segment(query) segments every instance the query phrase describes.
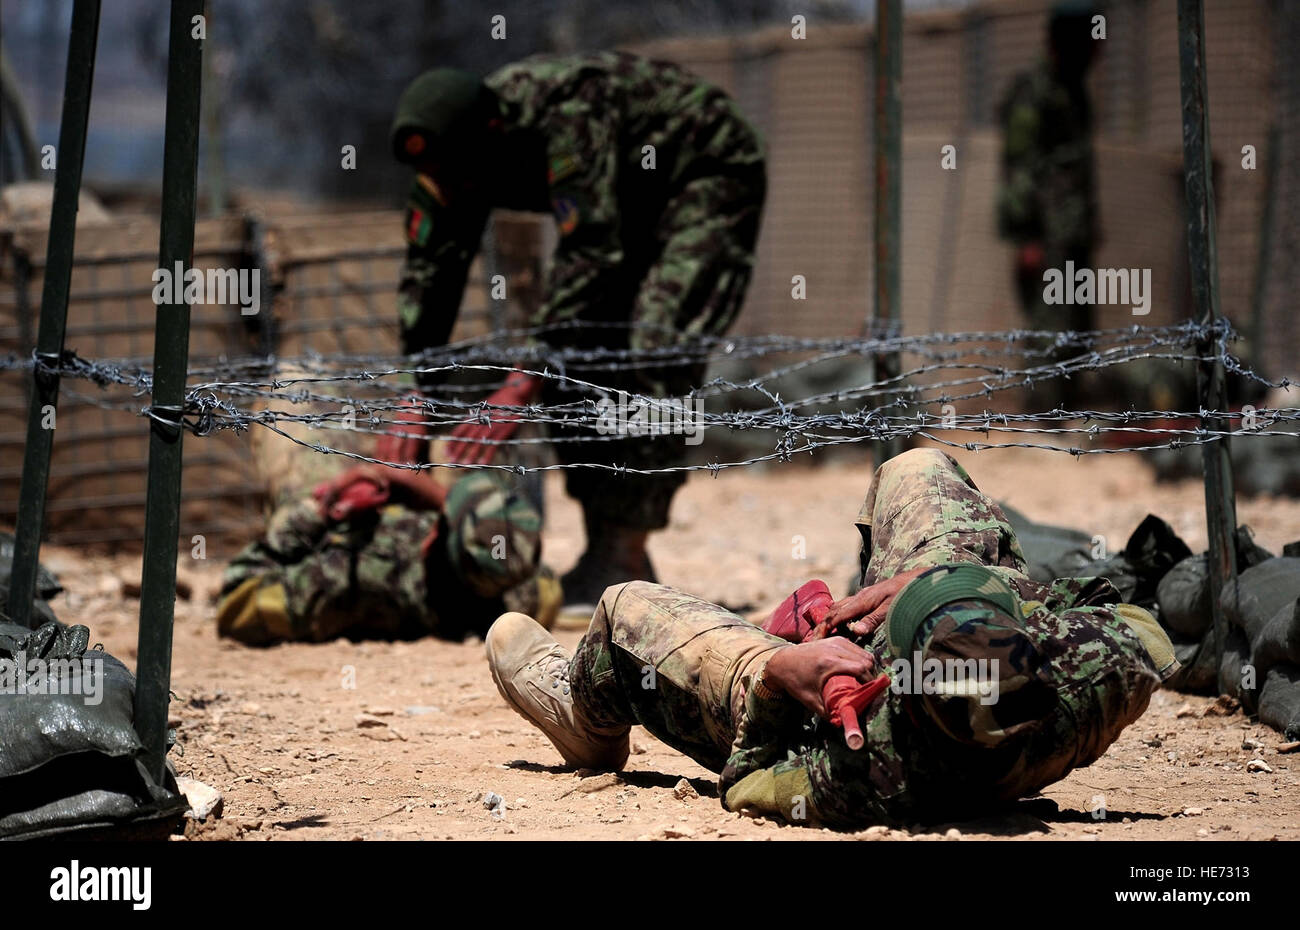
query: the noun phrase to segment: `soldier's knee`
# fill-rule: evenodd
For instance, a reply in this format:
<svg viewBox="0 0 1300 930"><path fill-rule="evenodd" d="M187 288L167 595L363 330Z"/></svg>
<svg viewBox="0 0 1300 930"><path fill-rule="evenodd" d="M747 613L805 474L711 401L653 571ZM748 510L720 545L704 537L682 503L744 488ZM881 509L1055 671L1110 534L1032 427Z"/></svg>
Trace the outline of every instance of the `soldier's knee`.
<svg viewBox="0 0 1300 930"><path fill-rule="evenodd" d="M915 448L903 452L884 463L881 467L882 474L889 473L909 472L935 468L951 468L951 459L943 452L937 449L927 448Z"/></svg>

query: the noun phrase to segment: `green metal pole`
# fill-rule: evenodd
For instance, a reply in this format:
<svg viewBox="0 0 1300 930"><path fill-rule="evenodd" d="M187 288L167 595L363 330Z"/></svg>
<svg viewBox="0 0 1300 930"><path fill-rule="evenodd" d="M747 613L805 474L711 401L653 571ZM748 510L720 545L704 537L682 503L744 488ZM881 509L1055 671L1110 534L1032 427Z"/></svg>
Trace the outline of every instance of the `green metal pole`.
<svg viewBox="0 0 1300 930"><path fill-rule="evenodd" d="M897 324L901 315L900 274L901 260L901 178L902 162L901 139L902 23L901 0L877 0L873 131L874 139L875 186L874 207L875 285L872 319ZM898 352L877 355L875 366L875 380L896 377L902 369ZM889 439L877 445L877 465L902 452L901 439Z"/></svg>
<svg viewBox="0 0 1300 930"><path fill-rule="evenodd" d="M155 780L163 781L166 745L182 469L182 409L186 387L190 313L185 301L173 302L169 292L168 301L159 305L156 319L153 388L135 702L135 727L147 754L146 763ZM159 267L174 275L179 265L186 272L192 265L195 218L202 68L202 40L192 37L195 19L203 13L203 0L173 0L171 7Z"/></svg>
<svg viewBox="0 0 1300 930"><path fill-rule="evenodd" d="M1193 302L1198 321L1207 324L1220 320L1215 221L1205 59L1205 32L1203 0L1178 0L1180 82L1183 124L1184 171L1188 217L1188 247ZM1234 482L1228 442L1226 438L1203 445L1211 596L1219 687L1224 688L1222 660L1228 632L1226 618L1220 604L1221 593L1233 585L1237 572L1235 545L1236 524ZM1226 385L1222 359L1212 339L1197 347L1201 357L1214 352L1214 358L1198 365L1198 386L1202 410L1227 411ZM1212 430L1226 430L1230 424L1222 415L1202 416L1202 427Z"/></svg>
<svg viewBox="0 0 1300 930"><path fill-rule="evenodd" d="M64 350L69 294L74 252L77 213L94 68L100 7L100 0L78 0L73 8L56 169L36 351L37 365L57 366ZM39 367L34 370L16 526L16 540L7 611L14 623L30 627L37 575L40 541L43 534L46 497L60 379L56 373L44 372Z"/></svg>

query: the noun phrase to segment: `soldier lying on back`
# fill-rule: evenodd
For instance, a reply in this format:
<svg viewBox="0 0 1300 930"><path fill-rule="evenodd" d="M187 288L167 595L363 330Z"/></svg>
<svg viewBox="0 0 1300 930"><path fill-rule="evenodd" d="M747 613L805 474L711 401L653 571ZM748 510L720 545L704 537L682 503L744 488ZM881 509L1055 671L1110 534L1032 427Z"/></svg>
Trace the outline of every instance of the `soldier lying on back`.
<svg viewBox="0 0 1300 930"><path fill-rule="evenodd" d="M668 587L638 581L614 586L605 591L585 636L572 655L528 616L508 612L493 625L485 642L492 674L506 702L545 733L570 765L620 770L629 754L629 726L637 724L718 774L723 806L801 822L854 829L874 823L967 819L1036 792L1101 756L1122 730L1142 714L1154 689L1178 668L1169 639L1145 610L1119 601L1118 592L1103 579L1061 579L1047 586L1027 577L1022 552L1001 510L950 457L936 450L916 448L880 467L856 522L863 537L862 590L835 603L804 642L792 644L717 606ZM886 670L893 682L858 713L865 744L855 751L827 720L826 685L836 675L869 682Z"/></svg>

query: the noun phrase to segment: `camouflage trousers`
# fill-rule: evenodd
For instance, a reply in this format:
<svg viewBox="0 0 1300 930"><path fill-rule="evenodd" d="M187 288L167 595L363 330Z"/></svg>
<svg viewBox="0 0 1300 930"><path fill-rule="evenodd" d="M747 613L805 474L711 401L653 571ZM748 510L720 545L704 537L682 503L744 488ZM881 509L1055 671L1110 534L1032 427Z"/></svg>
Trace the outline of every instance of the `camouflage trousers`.
<svg viewBox="0 0 1300 930"><path fill-rule="evenodd" d="M878 470L855 522L862 539L860 589L914 568L965 562L998 568L1023 577L1027 563L1012 529L1000 507L977 489L967 472L948 455L933 449L911 449L883 464Z"/></svg>
<svg viewBox="0 0 1300 930"><path fill-rule="evenodd" d="M736 760L751 757L805 769L817 821L843 826L882 821L965 816L1037 790L1098 757L1145 706L1159 680L1139 640L1113 611L1099 607L1067 608L1069 590L1037 585L1021 573L1025 560L998 506L979 492L955 461L935 450L911 450L880 467L857 521L864 537L865 583L870 584L914 567L969 562L992 567L1022 596L1021 615L983 627L935 628L925 647L925 658L992 663L1003 670L1003 699L994 707L980 707L978 700L922 701L893 688L864 714L865 749L848 751L838 731L804 713L765 751L736 743L746 705L743 686L784 642L720 607L664 586L635 581L606 590L569 669L575 700L598 726L637 724L733 783L749 773ZM889 654L883 628L868 645L882 669L900 657Z"/></svg>
<svg viewBox="0 0 1300 930"><path fill-rule="evenodd" d="M569 672L574 698L597 726L640 724L658 738L713 771L720 772L728 758L744 704L741 680L764 664L774 650L787 644L722 607L664 585L636 581L609 587L598 604L586 635L578 646Z"/></svg>
<svg viewBox="0 0 1300 930"><path fill-rule="evenodd" d="M698 176L683 182L657 218L623 217L629 238L637 228L647 230L642 238L629 241L628 256L620 275L624 288L604 307L577 314L577 318L631 324L630 329L597 329L576 338L562 330L566 343L595 348L667 349L693 337L722 335L734 324L750 281L767 181L760 167L742 172ZM566 472L566 491L583 505L587 519L635 530L656 530L667 525L672 498L687 478L683 471L652 475L622 474L601 470L577 469ZM560 462L599 462L646 470L683 465L688 447L681 434L557 442L554 447ZM619 392L680 400L705 380L706 366L688 362L657 366L586 370L580 363L569 366L572 376L604 386L615 401ZM567 403L588 395L547 383L545 403ZM552 427L552 435L580 439L593 430ZM621 311L621 318L605 318L602 314Z"/></svg>

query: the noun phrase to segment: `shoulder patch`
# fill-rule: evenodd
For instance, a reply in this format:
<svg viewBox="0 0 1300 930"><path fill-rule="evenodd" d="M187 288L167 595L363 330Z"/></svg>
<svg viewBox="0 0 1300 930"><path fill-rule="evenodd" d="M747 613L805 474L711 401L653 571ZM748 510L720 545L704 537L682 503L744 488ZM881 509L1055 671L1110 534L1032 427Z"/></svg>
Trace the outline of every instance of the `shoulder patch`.
<svg viewBox="0 0 1300 930"><path fill-rule="evenodd" d="M555 218L560 235L566 236L573 232L579 224L580 218L579 204L573 196L559 196L554 199L552 203Z"/></svg>
<svg viewBox="0 0 1300 930"><path fill-rule="evenodd" d="M432 221L428 214L412 201L407 207L406 216L406 235L409 243L421 247L425 246L428 242L432 227Z"/></svg>
<svg viewBox="0 0 1300 930"><path fill-rule="evenodd" d="M576 156L569 152L562 152L551 155L548 166L548 180L551 184L570 176L576 172L580 166Z"/></svg>
<svg viewBox="0 0 1300 930"><path fill-rule="evenodd" d="M411 189L406 208L405 221L405 231L408 242L421 248L427 244L432 233L433 217L445 204L440 191L432 179L422 174L417 174Z"/></svg>

